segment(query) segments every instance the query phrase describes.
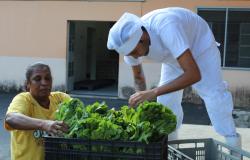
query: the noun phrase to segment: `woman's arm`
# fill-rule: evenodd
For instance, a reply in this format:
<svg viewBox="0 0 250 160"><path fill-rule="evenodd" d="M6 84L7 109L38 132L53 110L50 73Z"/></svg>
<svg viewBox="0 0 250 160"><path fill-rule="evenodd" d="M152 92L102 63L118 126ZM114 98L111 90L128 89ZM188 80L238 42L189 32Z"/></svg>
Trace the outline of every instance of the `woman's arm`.
<svg viewBox="0 0 250 160"><path fill-rule="evenodd" d="M58 121L46 120L29 117L20 113L14 112L6 114L5 123L9 124L8 125L14 129L21 130L35 130L37 129L49 132L49 133L58 134L62 131L65 132L67 132L67 125L62 122L63 121Z"/></svg>

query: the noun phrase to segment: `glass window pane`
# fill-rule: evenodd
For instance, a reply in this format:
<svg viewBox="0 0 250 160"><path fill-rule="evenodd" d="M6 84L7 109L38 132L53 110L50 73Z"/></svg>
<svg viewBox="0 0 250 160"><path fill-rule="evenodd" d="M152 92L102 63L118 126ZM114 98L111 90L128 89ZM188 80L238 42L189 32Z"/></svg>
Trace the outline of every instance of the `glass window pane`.
<svg viewBox="0 0 250 160"><path fill-rule="evenodd" d="M214 35L217 42L221 44L219 48L219 49L221 53L221 60L222 60L221 64L223 64L223 58L224 44L225 26L225 22L226 10L224 9L219 9L217 10L213 9L209 10L211 9L204 10L206 9L201 9L199 10L198 11L198 15L199 15L208 22L209 25Z"/></svg>
<svg viewBox="0 0 250 160"><path fill-rule="evenodd" d="M231 67L244 67L249 68L250 66L250 9L249 11L243 10L238 9L238 10L233 9L229 9L228 16L228 24L227 37L226 62L226 66Z"/></svg>

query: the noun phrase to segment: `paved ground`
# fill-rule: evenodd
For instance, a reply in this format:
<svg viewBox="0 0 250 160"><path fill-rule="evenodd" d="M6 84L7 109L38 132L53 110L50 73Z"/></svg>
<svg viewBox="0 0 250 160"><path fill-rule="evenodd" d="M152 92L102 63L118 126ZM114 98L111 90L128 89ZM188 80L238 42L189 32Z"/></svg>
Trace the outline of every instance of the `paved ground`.
<svg viewBox="0 0 250 160"><path fill-rule="evenodd" d="M8 105L11 101L12 97L16 94L0 94L0 126L0 160L9 160L10 158L10 150L9 141L10 137L9 132L6 131L3 127L3 122L6 111Z"/></svg>
<svg viewBox="0 0 250 160"><path fill-rule="evenodd" d="M215 132L212 126L204 125L187 124L183 124L180 130L179 135L180 139L190 139L209 138L213 138L219 141L224 142L224 138ZM242 149L249 152L250 154L250 128L237 128L237 132L241 135L242 141Z"/></svg>
<svg viewBox="0 0 250 160"><path fill-rule="evenodd" d="M199 105L187 104L183 104L184 116L184 124L180 130L179 138L186 139L208 138L212 138L216 139L220 141L223 141L223 137L219 136L221 135L216 134L212 127L210 126L210 122L208 118L207 113L204 106ZM9 160L10 158L10 153L9 142L10 136L8 132L3 128L3 119L5 115L7 107L11 100L15 94L4 94L0 93L0 148L0 160ZM250 128L237 128L238 132L242 135L243 149L250 152ZM107 103L109 106L114 107L124 105L128 102L124 100L114 99L110 99ZM85 104L92 103L97 99L85 98L81 100L83 100ZM99 101L105 100L99 98Z"/></svg>

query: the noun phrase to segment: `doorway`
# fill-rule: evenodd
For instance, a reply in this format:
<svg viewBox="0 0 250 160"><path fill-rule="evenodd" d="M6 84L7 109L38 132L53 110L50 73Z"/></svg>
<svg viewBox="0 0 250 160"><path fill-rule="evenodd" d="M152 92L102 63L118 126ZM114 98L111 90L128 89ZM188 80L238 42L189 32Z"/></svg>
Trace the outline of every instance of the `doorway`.
<svg viewBox="0 0 250 160"><path fill-rule="evenodd" d="M68 45L67 54L67 91L72 94L90 95L101 96L111 96L118 97L118 81L119 59L119 55L114 51L108 50L106 46L109 30L115 22L91 21L68 21L68 36L67 47Z"/></svg>

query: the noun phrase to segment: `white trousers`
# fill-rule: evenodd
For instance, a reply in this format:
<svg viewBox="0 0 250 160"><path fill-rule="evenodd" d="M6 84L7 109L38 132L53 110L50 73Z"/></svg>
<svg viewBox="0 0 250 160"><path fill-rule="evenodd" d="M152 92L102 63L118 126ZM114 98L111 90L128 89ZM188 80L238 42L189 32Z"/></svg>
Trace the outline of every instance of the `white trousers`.
<svg viewBox="0 0 250 160"><path fill-rule="evenodd" d="M192 87L204 101L210 119L213 126L217 133L223 136L236 136L236 131L235 126L232 115L233 105L232 96L228 89L227 84L223 81L222 77L221 68L221 62L220 53L217 46L213 45L208 49L199 57L195 58L196 62L199 67L201 74L201 80L193 85ZM183 89L178 91L174 92L157 97L157 102L161 103L169 107L174 113L177 117L177 129L181 126L183 119L183 112L181 104L183 92ZM182 74L183 72L179 65L174 63L169 64L165 63L162 66L161 75L161 79L159 85L163 85L173 80Z"/></svg>

